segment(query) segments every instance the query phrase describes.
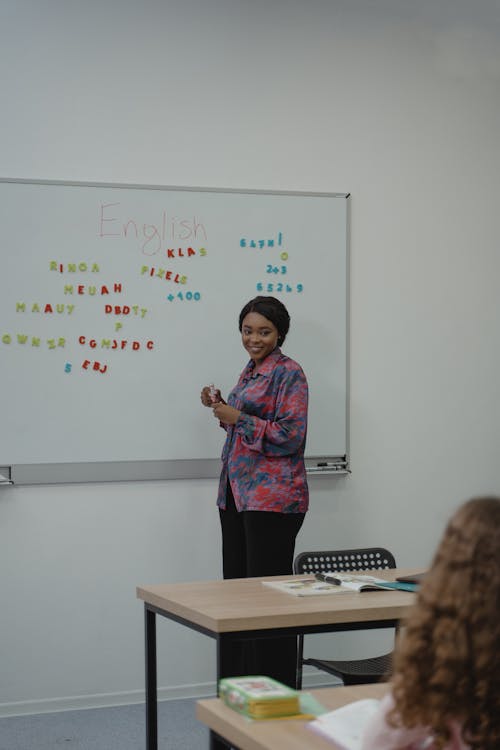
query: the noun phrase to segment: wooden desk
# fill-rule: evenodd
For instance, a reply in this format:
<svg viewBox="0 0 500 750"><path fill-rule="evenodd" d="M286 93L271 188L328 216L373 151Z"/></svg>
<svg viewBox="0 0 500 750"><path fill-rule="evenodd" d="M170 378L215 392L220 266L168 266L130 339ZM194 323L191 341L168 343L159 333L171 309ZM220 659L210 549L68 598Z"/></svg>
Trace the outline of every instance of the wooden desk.
<svg viewBox="0 0 500 750"><path fill-rule="evenodd" d="M137 588L137 597L144 601L145 615L146 713L146 750L157 750L157 676L156 653L156 614L161 615L215 639L217 646L217 684L221 677L230 676L226 668L225 657L232 642L238 640L327 632L395 627L414 601L414 594L400 591L382 591L306 597L296 597L262 585L262 580L287 580L291 576L278 576L270 578L253 578L141 586ZM413 573L414 569L374 571L377 577L393 580L397 575ZM211 748L220 747L211 734Z"/></svg>
<svg viewBox="0 0 500 750"><path fill-rule="evenodd" d="M306 750L335 750L336 745L313 731L307 726L310 720L288 720L250 721L225 705L220 699L214 698L197 701L196 717L214 732L241 750ZM365 698L381 698L388 690L387 684L326 688L309 691L329 711L351 702Z"/></svg>

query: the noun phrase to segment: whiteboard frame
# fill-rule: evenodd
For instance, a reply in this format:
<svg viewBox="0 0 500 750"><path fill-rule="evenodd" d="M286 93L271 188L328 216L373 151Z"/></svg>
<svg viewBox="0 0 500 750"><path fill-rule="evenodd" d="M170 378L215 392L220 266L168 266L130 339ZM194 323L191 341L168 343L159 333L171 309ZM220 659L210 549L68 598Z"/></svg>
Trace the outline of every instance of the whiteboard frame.
<svg viewBox="0 0 500 750"><path fill-rule="evenodd" d="M18 463L8 466L4 465L1 472L9 485L37 485L171 480L176 479L195 479L216 478L220 475L221 463L219 459L170 459L172 460L45 463ZM291 191L285 190L189 186L62 180L35 178L18 178L0 177L0 183L127 189L219 193L234 193L252 195L272 195L338 198L346 198L346 299L345 322L346 357L345 428L345 440L346 452L341 455L317 455L304 457L308 476L344 476L351 473L350 464L350 264L351 194L342 192Z"/></svg>

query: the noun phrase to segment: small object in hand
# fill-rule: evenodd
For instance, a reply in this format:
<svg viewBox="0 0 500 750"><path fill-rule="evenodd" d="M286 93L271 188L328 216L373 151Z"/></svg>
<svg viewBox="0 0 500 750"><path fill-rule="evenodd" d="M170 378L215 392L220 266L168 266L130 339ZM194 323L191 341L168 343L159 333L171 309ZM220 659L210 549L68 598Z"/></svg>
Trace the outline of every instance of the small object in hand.
<svg viewBox="0 0 500 750"><path fill-rule="evenodd" d="M212 403L216 403L217 399L217 395L215 387L213 383L209 385L210 400L211 398Z"/></svg>

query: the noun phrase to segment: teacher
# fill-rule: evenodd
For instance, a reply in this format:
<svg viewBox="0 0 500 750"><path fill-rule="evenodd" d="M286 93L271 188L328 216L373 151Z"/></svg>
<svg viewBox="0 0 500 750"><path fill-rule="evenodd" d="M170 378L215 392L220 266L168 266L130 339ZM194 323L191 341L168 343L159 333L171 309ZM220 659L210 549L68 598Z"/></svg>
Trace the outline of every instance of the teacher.
<svg viewBox="0 0 500 750"><path fill-rule="evenodd" d="M251 357L225 402L218 389L207 385L202 389L201 400L213 413L227 433L222 455L222 466L217 503L219 510L222 534L223 575L225 579L288 574L292 572L296 536L302 525L308 506L308 490L304 459L307 426L308 388L306 377L299 364L282 353L281 348L290 327L290 317L284 304L274 297L257 296L244 306L238 318L243 347ZM233 657L230 667L232 675L266 674L294 687L296 663L296 638L260 640L245 644Z"/></svg>

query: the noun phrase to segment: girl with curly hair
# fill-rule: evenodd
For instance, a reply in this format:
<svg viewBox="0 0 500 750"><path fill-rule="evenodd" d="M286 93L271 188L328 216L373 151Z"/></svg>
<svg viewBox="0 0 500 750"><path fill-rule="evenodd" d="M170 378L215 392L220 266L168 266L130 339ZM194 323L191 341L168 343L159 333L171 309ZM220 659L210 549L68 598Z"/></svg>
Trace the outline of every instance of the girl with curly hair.
<svg viewBox="0 0 500 750"><path fill-rule="evenodd" d="M500 497L483 497L470 500L458 509L449 522L436 553L430 570L423 581L414 607L409 616L396 650L391 692L382 700L378 711L365 728L362 750L489 750L500 749Z"/></svg>

